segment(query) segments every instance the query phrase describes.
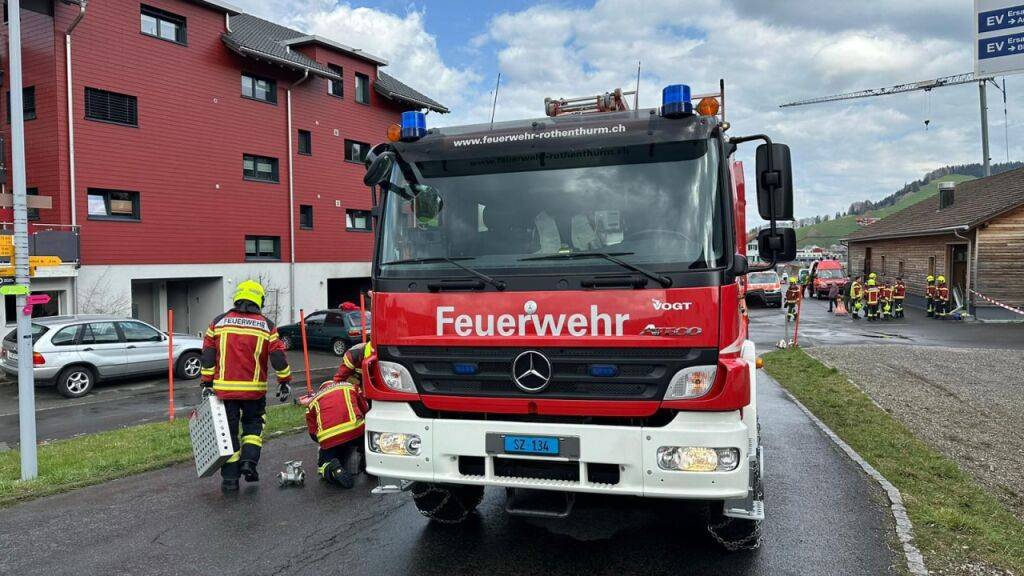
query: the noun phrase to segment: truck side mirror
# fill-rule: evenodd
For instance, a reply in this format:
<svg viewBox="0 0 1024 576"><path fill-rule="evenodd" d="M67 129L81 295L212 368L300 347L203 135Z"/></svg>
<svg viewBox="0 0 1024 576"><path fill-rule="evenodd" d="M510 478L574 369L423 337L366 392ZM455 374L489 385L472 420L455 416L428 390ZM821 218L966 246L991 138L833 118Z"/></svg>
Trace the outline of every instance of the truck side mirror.
<svg viewBox="0 0 1024 576"><path fill-rule="evenodd" d="M364 176L364 184L370 187L378 185L390 177L391 171L394 164L394 153L387 151L374 156L372 159L367 158L367 170Z"/></svg>
<svg viewBox="0 0 1024 576"><path fill-rule="evenodd" d="M762 219L789 220L793 220L793 197L792 172L790 150L787 145L772 143L770 147L770 159L769 157L769 144L761 144L756 150L757 193L759 213ZM774 201L774 215L772 211L772 205Z"/></svg>
<svg viewBox="0 0 1024 576"><path fill-rule="evenodd" d="M759 232L757 239L759 255L762 260L769 261L773 261L777 263L789 262L796 259L796 237L794 228L776 228L774 235L770 229L764 229Z"/></svg>

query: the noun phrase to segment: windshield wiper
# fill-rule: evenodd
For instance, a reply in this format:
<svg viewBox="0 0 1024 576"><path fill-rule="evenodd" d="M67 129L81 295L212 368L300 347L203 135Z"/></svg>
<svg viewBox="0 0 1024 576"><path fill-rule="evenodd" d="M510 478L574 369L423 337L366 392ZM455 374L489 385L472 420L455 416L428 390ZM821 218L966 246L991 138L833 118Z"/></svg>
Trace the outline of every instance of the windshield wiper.
<svg viewBox="0 0 1024 576"><path fill-rule="evenodd" d="M493 286L498 290L505 290L506 284L504 281L493 278L459 262L461 260L474 260L474 257L426 257L422 258L416 258L406 259L383 263L386 265L408 264L448 263L469 273L479 279Z"/></svg>
<svg viewBox="0 0 1024 576"><path fill-rule="evenodd" d="M521 258L520 261L555 260L593 258L602 258L628 269L641 274L657 282L666 288L671 286L672 282L671 278L643 268L618 258L618 256L624 256L633 255L635 252L616 252L612 253L606 252L593 251L591 252L573 252L559 253Z"/></svg>

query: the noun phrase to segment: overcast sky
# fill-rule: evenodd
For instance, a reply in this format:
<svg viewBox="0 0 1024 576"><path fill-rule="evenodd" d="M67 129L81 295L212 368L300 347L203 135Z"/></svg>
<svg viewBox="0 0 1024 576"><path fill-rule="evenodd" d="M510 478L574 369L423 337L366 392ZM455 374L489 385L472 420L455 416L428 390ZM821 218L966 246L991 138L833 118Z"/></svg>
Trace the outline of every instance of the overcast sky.
<svg viewBox="0 0 1024 576"><path fill-rule="evenodd" d="M502 74L496 119L542 116L544 96L581 96L634 85L637 59L642 61L641 107L658 106L663 85L686 82L697 92L713 89L721 77L726 80L728 117L734 135L764 132L793 148L797 217L843 211L854 200L881 198L925 172L945 164L981 161L978 88L970 85L848 102L779 109L782 102L951 75L973 70L972 1L963 0L613 0L593 2L455 1L406 2L391 0L352 3L329 0L233 0L245 10L304 31L329 37L389 59L386 71L452 108L451 115L429 117L430 126L487 121L496 74ZM1013 76L1008 79L1010 159L1019 159L1024 82ZM989 88L992 158L996 163L1007 160L1001 93ZM749 175L753 172L749 154L743 152Z"/></svg>

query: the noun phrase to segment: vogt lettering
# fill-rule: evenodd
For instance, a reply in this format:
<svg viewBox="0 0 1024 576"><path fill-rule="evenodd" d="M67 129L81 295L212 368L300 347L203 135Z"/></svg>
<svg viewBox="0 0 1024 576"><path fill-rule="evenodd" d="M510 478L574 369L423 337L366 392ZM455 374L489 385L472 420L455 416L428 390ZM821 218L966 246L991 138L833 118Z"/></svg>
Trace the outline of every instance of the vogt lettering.
<svg viewBox="0 0 1024 576"><path fill-rule="evenodd" d="M436 335L441 336L453 334L460 337L480 336L525 336L531 333L540 336L560 336L564 334L575 337L590 336L622 336L625 322L629 320L629 314L611 314L600 312L598 305L591 305L589 315L583 313L563 314L556 315L550 314L456 314L454 306L441 306L436 309Z"/></svg>
<svg viewBox="0 0 1024 576"><path fill-rule="evenodd" d="M690 302L666 302L656 299L652 299L652 306L655 311L677 311L690 310L692 303Z"/></svg>

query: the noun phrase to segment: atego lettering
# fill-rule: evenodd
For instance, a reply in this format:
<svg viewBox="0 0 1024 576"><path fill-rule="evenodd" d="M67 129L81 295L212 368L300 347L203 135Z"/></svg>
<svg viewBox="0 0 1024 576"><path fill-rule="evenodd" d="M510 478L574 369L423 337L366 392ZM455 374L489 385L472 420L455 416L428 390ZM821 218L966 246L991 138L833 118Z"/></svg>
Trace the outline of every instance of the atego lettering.
<svg viewBox="0 0 1024 576"><path fill-rule="evenodd" d="M436 336L455 335L460 337L481 336L560 336L564 334L575 337L590 336L622 336L625 322L629 320L629 314L612 314L600 312L598 305L591 305L588 314L581 313L565 314L457 314L454 306L439 306L436 311Z"/></svg>

